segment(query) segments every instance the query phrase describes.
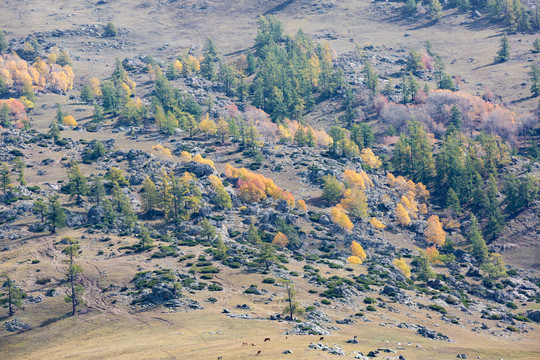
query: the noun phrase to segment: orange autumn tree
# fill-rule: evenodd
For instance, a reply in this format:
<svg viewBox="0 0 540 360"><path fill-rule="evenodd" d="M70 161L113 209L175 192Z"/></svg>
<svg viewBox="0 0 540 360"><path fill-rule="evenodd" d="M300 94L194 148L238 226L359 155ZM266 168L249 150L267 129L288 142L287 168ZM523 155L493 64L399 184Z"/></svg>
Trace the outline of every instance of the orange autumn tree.
<svg viewBox="0 0 540 360"><path fill-rule="evenodd" d="M357 265L357 264L361 264L362 262L362 261L359 257L355 256L351 256L347 258L347 260L349 263Z"/></svg>
<svg viewBox="0 0 540 360"><path fill-rule="evenodd" d="M274 237L272 241L272 244L277 245L275 246L286 247L288 244L288 239L286 235L281 232L278 232Z"/></svg>
<svg viewBox="0 0 540 360"><path fill-rule="evenodd" d="M442 264L442 262L440 259L440 254L438 250L437 250L435 246L431 246L426 249L426 253L429 260L432 264Z"/></svg>
<svg viewBox="0 0 540 360"><path fill-rule="evenodd" d="M247 202L258 202L265 199L269 196L277 200L285 200L289 206L293 207L295 204L294 196L289 192L282 189L276 185L272 179L266 177L261 174L258 174L244 168L237 169L227 163L225 171L225 176L229 178L238 178L237 184L236 184L240 198Z"/></svg>
<svg viewBox="0 0 540 360"><path fill-rule="evenodd" d="M446 233L443 229L442 225L437 215L432 215L427 221L427 227L425 233L428 242L433 243L438 246L442 246L445 242L446 238Z"/></svg>

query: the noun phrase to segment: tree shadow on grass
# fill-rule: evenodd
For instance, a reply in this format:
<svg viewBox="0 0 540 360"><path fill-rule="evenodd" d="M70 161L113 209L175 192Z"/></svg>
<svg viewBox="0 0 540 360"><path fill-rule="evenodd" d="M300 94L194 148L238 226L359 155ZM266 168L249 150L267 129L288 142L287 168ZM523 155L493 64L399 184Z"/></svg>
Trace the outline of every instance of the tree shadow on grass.
<svg viewBox="0 0 540 360"><path fill-rule="evenodd" d="M65 319L71 316L71 312L66 313L66 314L51 318L44 321L38 326L40 327L44 327L54 323Z"/></svg>

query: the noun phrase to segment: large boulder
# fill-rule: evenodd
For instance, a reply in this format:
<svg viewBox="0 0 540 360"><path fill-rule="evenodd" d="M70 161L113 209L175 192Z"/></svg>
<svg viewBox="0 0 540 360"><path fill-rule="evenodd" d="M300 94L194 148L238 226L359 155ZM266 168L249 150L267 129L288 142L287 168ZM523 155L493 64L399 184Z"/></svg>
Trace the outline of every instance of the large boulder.
<svg viewBox="0 0 540 360"><path fill-rule="evenodd" d="M540 310L531 310L527 312L527 318L538 323L540 323Z"/></svg>
<svg viewBox="0 0 540 360"><path fill-rule="evenodd" d="M198 163L191 161L193 162L189 162L182 167L181 172L186 171L194 174L197 178L201 178L206 177L214 173L215 169L211 166L207 164Z"/></svg>
<svg viewBox="0 0 540 360"><path fill-rule="evenodd" d="M105 214L105 210L102 206L96 205L98 206L94 206L88 211L87 215L87 219L88 223L93 225L100 224L104 220Z"/></svg>

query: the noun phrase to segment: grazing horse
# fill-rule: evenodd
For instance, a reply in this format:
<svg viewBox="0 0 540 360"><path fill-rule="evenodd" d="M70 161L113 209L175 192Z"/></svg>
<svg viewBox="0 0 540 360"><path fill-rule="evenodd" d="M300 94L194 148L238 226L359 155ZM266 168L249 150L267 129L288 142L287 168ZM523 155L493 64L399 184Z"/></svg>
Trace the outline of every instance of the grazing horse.
<svg viewBox="0 0 540 360"><path fill-rule="evenodd" d="M324 340L324 337L320 337L319 340L320 341Z"/></svg>
<svg viewBox="0 0 540 360"><path fill-rule="evenodd" d="M263 351L259 350L256 355L256 356L262 353L262 352Z"/></svg>
<svg viewBox="0 0 540 360"><path fill-rule="evenodd" d="M242 342L242 346L245 346L249 344L246 342Z"/></svg>
<svg viewBox="0 0 540 360"><path fill-rule="evenodd" d="M263 342L270 341L272 340L268 337L266 338L265 338Z"/></svg>

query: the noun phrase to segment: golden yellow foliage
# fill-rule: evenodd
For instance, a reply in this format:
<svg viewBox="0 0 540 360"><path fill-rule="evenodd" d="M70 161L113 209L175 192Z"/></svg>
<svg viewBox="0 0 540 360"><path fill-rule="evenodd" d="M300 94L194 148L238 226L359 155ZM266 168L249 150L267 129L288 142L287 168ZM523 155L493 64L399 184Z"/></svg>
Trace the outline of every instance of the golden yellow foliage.
<svg viewBox="0 0 540 360"><path fill-rule="evenodd" d="M357 187L364 190L368 187L373 186L373 183L367 174L363 170L359 173L349 169L346 169L343 174L345 182L349 188Z"/></svg>
<svg viewBox="0 0 540 360"><path fill-rule="evenodd" d="M183 64L178 60L176 60L173 64L173 66L178 72L182 72L183 68Z"/></svg>
<svg viewBox="0 0 540 360"><path fill-rule="evenodd" d="M64 117L62 123L67 126L71 126L73 127L78 125L78 124L75 119L72 115L68 115Z"/></svg>
<svg viewBox="0 0 540 360"><path fill-rule="evenodd" d="M351 251L353 255L353 256L357 256L359 258L363 261L367 258L367 256L363 248L360 244L355 241L353 241L351 245Z"/></svg>
<svg viewBox="0 0 540 360"><path fill-rule="evenodd" d="M54 63L48 64L41 59L36 57L35 63L31 65L14 53L8 54L0 55L0 74L4 79L7 87L12 88L16 91L21 92L26 88L30 87L36 90L45 90L48 86L54 90L65 91L72 88L74 76L72 68L68 65L63 67Z"/></svg>
<svg viewBox="0 0 540 360"><path fill-rule="evenodd" d="M372 168L375 169L381 166L382 162L378 157L374 155L373 151L369 148L365 148L361 151L360 155L361 159L362 159L363 163Z"/></svg>
<svg viewBox="0 0 540 360"><path fill-rule="evenodd" d="M355 256L351 256L347 258L347 261L352 264L361 264L362 262L362 261L359 257Z"/></svg>
<svg viewBox="0 0 540 360"><path fill-rule="evenodd" d="M385 228L386 226L386 225L376 218L374 217L373 216L370 220L371 225L376 229L380 230Z"/></svg>
<svg viewBox="0 0 540 360"><path fill-rule="evenodd" d="M246 192L246 198L255 199L261 199L266 198L266 194L277 200L285 200L289 206L293 207L295 204L294 196L289 192L283 190L276 185L273 180L262 175L243 168L238 169L226 163L225 170L225 176L229 178L239 178L240 180L237 185L240 191ZM258 196L261 192L265 196Z"/></svg>
<svg viewBox="0 0 540 360"><path fill-rule="evenodd" d="M281 232L278 232L274 237L271 243L277 246L284 247L288 245L288 239L286 235Z"/></svg>
<svg viewBox="0 0 540 360"><path fill-rule="evenodd" d="M338 225L341 228L345 230L350 232L353 228L354 227L348 216L345 214L344 210L340 204L337 205L331 209L331 217L334 223Z"/></svg>
<svg viewBox="0 0 540 360"><path fill-rule="evenodd" d="M23 96L19 98L19 100L24 106L27 111L29 111L33 109L34 107L34 103L26 98L26 97Z"/></svg>
<svg viewBox="0 0 540 360"><path fill-rule="evenodd" d="M344 196L340 203L343 208L347 210L349 215L354 218L366 218L368 209L367 200L365 193L362 189L356 187L351 189L347 189L344 194Z"/></svg>
<svg viewBox="0 0 540 360"><path fill-rule="evenodd" d="M430 195L429 191L426 189L425 185L420 182L416 184L416 190L415 188L416 195L418 198L418 199L424 201L422 202L427 202L428 199Z"/></svg>
<svg viewBox="0 0 540 360"><path fill-rule="evenodd" d="M386 179L389 185L395 185L396 178L395 178L393 174L389 172L388 174L387 172Z"/></svg>
<svg viewBox="0 0 540 360"><path fill-rule="evenodd" d="M214 135L217 131L217 126L215 122L214 121L209 119L209 115L207 113L206 116L201 121L199 125L199 129L204 133L210 135Z"/></svg>
<svg viewBox="0 0 540 360"><path fill-rule="evenodd" d="M198 73L200 70L200 63L198 59L191 55L188 55L183 58L183 68L185 72L189 74L194 73Z"/></svg>
<svg viewBox="0 0 540 360"><path fill-rule="evenodd" d="M172 154L170 149L160 144L158 144L154 146L153 145L152 150L157 152L158 153L164 155L168 157L172 157Z"/></svg>
<svg viewBox="0 0 540 360"><path fill-rule="evenodd" d="M427 205L422 203L423 204L419 204L418 209L420 214L427 214Z"/></svg>
<svg viewBox="0 0 540 360"><path fill-rule="evenodd" d="M91 78L89 82L89 86L93 95L96 97L102 96L101 88L99 79L94 77L95 78Z"/></svg>
<svg viewBox="0 0 540 360"><path fill-rule="evenodd" d="M307 210L307 206L304 200L300 199L298 201L297 199L296 205L297 209L303 212L306 212Z"/></svg>
<svg viewBox="0 0 540 360"><path fill-rule="evenodd" d="M400 259L396 259L393 261L394 267L395 265L397 269L401 271L403 275L407 278L410 278L411 274L411 270L410 267L404 260Z"/></svg>
<svg viewBox="0 0 540 360"><path fill-rule="evenodd" d="M180 157L181 161L186 162L192 161L193 157L192 157L191 153L190 153L186 151L182 151L180 155Z"/></svg>
<svg viewBox="0 0 540 360"><path fill-rule="evenodd" d="M460 224L458 221L452 218L445 218L447 219L442 219L443 227L444 229L448 229L452 230L459 229L461 225Z"/></svg>
<svg viewBox="0 0 540 360"><path fill-rule="evenodd" d="M222 181L215 175L211 175L207 177L209 178L208 179L214 189L215 190L216 190L223 187Z"/></svg>
<svg viewBox="0 0 540 360"><path fill-rule="evenodd" d="M294 197L291 192L286 191L282 191L281 198L286 201L289 206L292 207L295 205L295 201ZM272 196L272 194L268 194L271 196ZM272 182L273 184L273 181Z"/></svg>
<svg viewBox="0 0 540 360"><path fill-rule="evenodd" d="M406 209L409 213L410 217L416 219L417 217L418 208L416 200L415 201L414 196L415 195L410 192L405 195L401 197L401 202Z"/></svg>
<svg viewBox="0 0 540 360"><path fill-rule="evenodd" d="M395 180L394 184L401 189L404 190L404 191L408 189L408 187L406 179L402 176L398 176Z"/></svg>
<svg viewBox="0 0 540 360"><path fill-rule="evenodd" d="M439 252L434 245L426 249L426 253L429 260L432 264L442 264L442 261L440 261L440 256Z"/></svg>
<svg viewBox="0 0 540 360"><path fill-rule="evenodd" d="M403 226L407 226L410 224L411 220L407 211L404 206L400 203L398 203L396 207L396 213L397 219L400 225Z"/></svg>
<svg viewBox="0 0 540 360"><path fill-rule="evenodd" d="M442 225L437 215L432 215L427 221L427 226L425 232L428 242L434 243L435 245L442 246L445 242L446 236L446 232L443 230Z"/></svg>
<svg viewBox="0 0 540 360"><path fill-rule="evenodd" d="M204 158L199 154L197 154L191 159L194 161L198 163L210 165L212 168L216 168L214 167L214 163L212 160Z"/></svg>

